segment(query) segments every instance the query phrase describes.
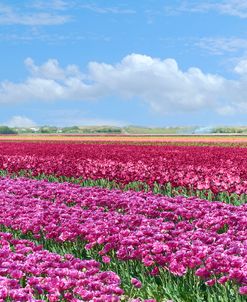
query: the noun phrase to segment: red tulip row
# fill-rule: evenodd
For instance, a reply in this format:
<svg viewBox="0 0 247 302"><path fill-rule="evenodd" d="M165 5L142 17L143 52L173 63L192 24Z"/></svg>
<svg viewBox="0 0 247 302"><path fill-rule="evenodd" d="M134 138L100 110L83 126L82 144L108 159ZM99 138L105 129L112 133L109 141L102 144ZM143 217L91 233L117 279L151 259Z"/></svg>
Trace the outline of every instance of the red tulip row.
<svg viewBox="0 0 247 302"><path fill-rule="evenodd" d="M247 169L246 167L247 149L222 147L160 146L106 145L67 144L57 143L8 143L0 142L0 170L6 170L11 173L23 170L31 170L34 176L41 174L81 178L86 179L106 179L123 184L127 184L134 181L138 181L146 183L151 186L155 183L164 184L171 183L173 187L181 186L190 189L197 190L210 190L214 193L225 191L230 193L247 194Z"/></svg>

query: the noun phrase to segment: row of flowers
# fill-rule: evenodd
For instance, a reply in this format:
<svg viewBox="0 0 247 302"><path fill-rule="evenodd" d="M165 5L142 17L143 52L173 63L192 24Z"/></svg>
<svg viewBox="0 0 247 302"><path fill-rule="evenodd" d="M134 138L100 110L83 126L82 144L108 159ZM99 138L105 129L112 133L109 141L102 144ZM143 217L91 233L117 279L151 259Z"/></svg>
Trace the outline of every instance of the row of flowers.
<svg viewBox="0 0 247 302"><path fill-rule="evenodd" d="M173 187L181 186L189 189L200 190L211 190L214 194L225 191L231 193L246 194L247 190L247 174L246 163L247 149L222 147L164 146L105 145L84 144L46 143L14 143L0 142L0 169L9 171L10 173L22 170L30 170L35 175L42 174L90 179L106 179L125 184L135 181L145 182L151 186L155 183L164 184L171 183Z"/></svg>
<svg viewBox="0 0 247 302"><path fill-rule="evenodd" d="M13 301L33 302L46 301L54 302L59 301L69 301L73 302L80 301L90 301L107 302L120 301L121 295L123 295L123 291L120 287L120 279L114 272L108 271L104 272L100 271L100 263L93 260L82 260L75 258L69 254L63 256L43 250L41 246L36 246L33 242L26 240L19 240L12 238L12 235L8 233L0 233L0 301L6 301L7 298Z"/></svg>
<svg viewBox="0 0 247 302"><path fill-rule="evenodd" d="M20 179L13 180L6 178L1 180L0 187L0 224L14 230L19 230L23 233L32 233L34 237L38 238L42 237L60 242L75 241L80 240L86 243L85 247L88 251L97 247L104 263L109 263L113 252L119 260L138 260L151 270L152 275L159 274L159 269L165 269L178 276L185 275L187 271L193 269L196 275L203 279L209 285L220 283L233 282L239 284L239 292L247 295L247 205L236 207L218 202L211 202L194 198L187 199L182 197L171 198L138 192L125 192L94 188L82 188L78 186L69 184L56 184L56 190L54 184L43 181L39 181Z"/></svg>

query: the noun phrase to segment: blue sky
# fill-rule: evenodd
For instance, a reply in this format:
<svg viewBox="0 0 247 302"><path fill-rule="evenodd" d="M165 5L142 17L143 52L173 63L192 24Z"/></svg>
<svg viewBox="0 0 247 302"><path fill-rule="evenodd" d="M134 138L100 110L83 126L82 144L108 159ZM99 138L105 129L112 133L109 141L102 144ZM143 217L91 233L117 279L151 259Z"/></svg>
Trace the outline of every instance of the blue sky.
<svg viewBox="0 0 247 302"><path fill-rule="evenodd" d="M236 125L247 124L247 0L198 1L126 0L93 1L83 0L22 0L0 0L0 123L12 126L27 126L48 124L61 126L102 124L119 125L167 126L184 125Z"/></svg>

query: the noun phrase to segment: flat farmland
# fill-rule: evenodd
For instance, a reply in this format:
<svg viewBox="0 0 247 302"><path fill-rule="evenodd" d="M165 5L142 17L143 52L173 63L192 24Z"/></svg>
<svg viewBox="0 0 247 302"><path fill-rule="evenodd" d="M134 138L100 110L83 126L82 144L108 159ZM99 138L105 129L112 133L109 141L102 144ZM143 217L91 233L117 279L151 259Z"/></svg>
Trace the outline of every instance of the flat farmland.
<svg viewBox="0 0 247 302"><path fill-rule="evenodd" d="M247 177L245 137L139 137L99 136L55 136L2 136L0 144L0 249L1 258L0 299L4 301L90 301L174 302L209 301L215 302L247 301ZM166 143L160 146L159 139Z"/></svg>
<svg viewBox="0 0 247 302"><path fill-rule="evenodd" d="M199 142L210 142L214 143L221 142L240 142L244 143L247 142L247 135L241 135L243 134L236 135L226 134L222 135L218 134L206 135L182 135L176 134L167 135L151 134L153 135L145 134L121 134L123 135L115 134L109 134L111 135L103 134L40 134L28 134L6 135L0 134L0 140L3 141L9 140L28 141L85 141L103 142L114 141L119 142L124 141L128 142L128 141L136 143L145 141L150 142L190 142L194 143Z"/></svg>

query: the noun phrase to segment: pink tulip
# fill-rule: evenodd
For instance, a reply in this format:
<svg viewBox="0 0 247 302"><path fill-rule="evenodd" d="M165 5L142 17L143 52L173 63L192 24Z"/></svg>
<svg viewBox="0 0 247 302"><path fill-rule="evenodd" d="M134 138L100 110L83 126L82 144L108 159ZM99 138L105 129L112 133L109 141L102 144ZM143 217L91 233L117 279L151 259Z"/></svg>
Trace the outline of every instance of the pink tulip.
<svg viewBox="0 0 247 302"><path fill-rule="evenodd" d="M143 287L142 286L141 280L140 282L139 280L135 278L131 278L131 283L134 287L139 288Z"/></svg>

